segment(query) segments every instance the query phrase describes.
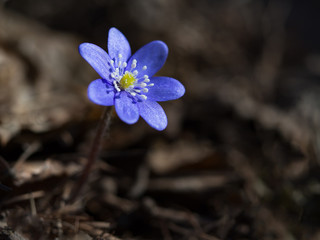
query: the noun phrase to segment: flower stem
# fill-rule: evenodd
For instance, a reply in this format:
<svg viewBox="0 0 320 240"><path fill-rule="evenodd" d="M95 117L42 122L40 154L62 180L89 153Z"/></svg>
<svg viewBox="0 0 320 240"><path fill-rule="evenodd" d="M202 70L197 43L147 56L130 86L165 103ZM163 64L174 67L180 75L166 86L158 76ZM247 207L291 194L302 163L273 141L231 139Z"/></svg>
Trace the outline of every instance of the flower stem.
<svg viewBox="0 0 320 240"><path fill-rule="evenodd" d="M102 115L94 138L92 144L88 157L87 162L83 170L81 175L78 180L75 184L72 190L70 197L68 201L69 203L73 203L82 189L89 176L90 173L93 165L96 160L97 159L100 152L102 141L104 135L109 129L111 123L111 119L113 108L114 107L106 107Z"/></svg>

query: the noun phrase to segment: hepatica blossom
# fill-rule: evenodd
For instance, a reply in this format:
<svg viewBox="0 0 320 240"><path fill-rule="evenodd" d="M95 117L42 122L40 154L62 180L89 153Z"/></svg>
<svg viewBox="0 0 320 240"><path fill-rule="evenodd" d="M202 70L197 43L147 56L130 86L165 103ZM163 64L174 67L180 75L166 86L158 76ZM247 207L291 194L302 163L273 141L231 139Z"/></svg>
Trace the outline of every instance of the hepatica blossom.
<svg viewBox="0 0 320 240"><path fill-rule="evenodd" d="M137 123L140 115L151 127L161 131L167 127L167 118L163 109L158 102L171 100L179 98L185 94L185 87L177 80L169 77L153 76L165 63L168 53L167 45L161 41L153 41L145 45L132 55L130 45L127 39L120 31L115 28L109 29L108 44L108 53L98 46L90 43L84 43L79 46L79 51L81 55L95 70L102 77L91 82L88 88L88 96L91 101L97 104L105 106L110 106L115 105L115 109L121 120L129 124Z"/></svg>

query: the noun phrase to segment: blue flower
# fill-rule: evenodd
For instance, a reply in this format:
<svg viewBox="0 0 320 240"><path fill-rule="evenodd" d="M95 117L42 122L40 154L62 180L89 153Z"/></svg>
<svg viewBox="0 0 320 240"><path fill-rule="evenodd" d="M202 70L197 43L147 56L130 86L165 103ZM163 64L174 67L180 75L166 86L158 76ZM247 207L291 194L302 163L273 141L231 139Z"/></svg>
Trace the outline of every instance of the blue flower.
<svg viewBox="0 0 320 240"><path fill-rule="evenodd" d="M129 124L133 124L137 122L140 116L152 127L158 130L162 130L166 128L167 124L167 118L163 108L156 102L171 100L179 98L184 95L185 91L184 87L178 80L167 77L153 76L165 63L168 53L168 47L163 41L153 41L140 48L135 54L131 55L131 49L128 40L120 31L115 28L109 29L108 44L108 53L96 45L89 43L84 43L79 46L79 51L81 55L95 70L99 74L101 78L91 82L88 88L88 96L91 101L97 104L105 106L110 106L115 105L115 109L121 120Z"/></svg>

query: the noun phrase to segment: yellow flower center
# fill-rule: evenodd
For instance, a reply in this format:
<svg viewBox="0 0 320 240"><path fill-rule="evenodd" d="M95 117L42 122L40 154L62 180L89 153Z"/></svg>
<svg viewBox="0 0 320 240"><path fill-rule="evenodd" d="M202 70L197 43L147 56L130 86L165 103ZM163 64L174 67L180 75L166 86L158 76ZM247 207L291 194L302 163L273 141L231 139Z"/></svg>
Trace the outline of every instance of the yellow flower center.
<svg viewBox="0 0 320 240"><path fill-rule="evenodd" d="M122 77L119 83L121 88L124 89L126 89L131 86L136 82L136 80L133 74L129 72L126 72Z"/></svg>

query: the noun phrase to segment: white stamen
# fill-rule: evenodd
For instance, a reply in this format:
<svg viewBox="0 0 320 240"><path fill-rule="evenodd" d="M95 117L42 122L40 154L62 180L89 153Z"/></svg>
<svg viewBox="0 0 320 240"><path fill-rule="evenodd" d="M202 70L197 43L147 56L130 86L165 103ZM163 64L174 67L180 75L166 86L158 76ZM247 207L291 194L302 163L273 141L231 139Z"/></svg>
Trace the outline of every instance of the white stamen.
<svg viewBox="0 0 320 240"><path fill-rule="evenodd" d="M134 97L135 95L136 97L136 93L134 92L129 93Z"/></svg>
<svg viewBox="0 0 320 240"><path fill-rule="evenodd" d="M141 98L145 100L147 99L147 96L145 95L140 95Z"/></svg>
<svg viewBox="0 0 320 240"><path fill-rule="evenodd" d="M142 90L136 89L134 89L135 92L140 93L141 91Z"/></svg>
<svg viewBox="0 0 320 240"><path fill-rule="evenodd" d="M113 67L114 61L113 60L110 60L110 63Z"/></svg>
<svg viewBox="0 0 320 240"><path fill-rule="evenodd" d="M150 79L146 78L145 80L144 78L144 82L150 82Z"/></svg>
<svg viewBox="0 0 320 240"><path fill-rule="evenodd" d="M133 59L131 66L132 69L136 68L137 60L135 59Z"/></svg>
<svg viewBox="0 0 320 240"><path fill-rule="evenodd" d="M143 82L139 85L143 88L147 86L147 84Z"/></svg>
<svg viewBox="0 0 320 240"><path fill-rule="evenodd" d="M145 70L147 69L147 66L145 64L142 69Z"/></svg>
<svg viewBox="0 0 320 240"><path fill-rule="evenodd" d="M119 92L121 91L119 87L117 86L117 82L115 81L113 81L114 86L118 93Z"/></svg>
<svg viewBox="0 0 320 240"><path fill-rule="evenodd" d="M146 88L142 89L143 92L146 93L148 92L148 88Z"/></svg>
<svg viewBox="0 0 320 240"><path fill-rule="evenodd" d="M154 83L152 83L147 86L154 86Z"/></svg>
<svg viewBox="0 0 320 240"><path fill-rule="evenodd" d="M119 60L120 59L122 58L122 54L119 53L118 56Z"/></svg>
<svg viewBox="0 0 320 240"><path fill-rule="evenodd" d="M135 77L138 73L138 72L139 71L135 70L132 72Z"/></svg>
<svg viewBox="0 0 320 240"><path fill-rule="evenodd" d="M123 65L123 68L127 67L127 62L123 62L122 67Z"/></svg>

